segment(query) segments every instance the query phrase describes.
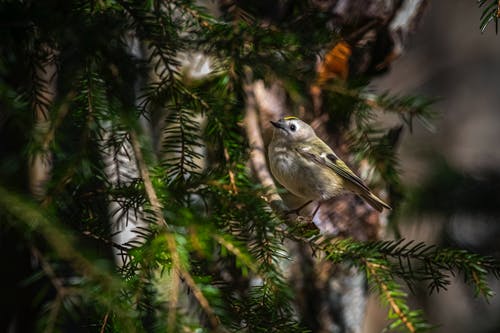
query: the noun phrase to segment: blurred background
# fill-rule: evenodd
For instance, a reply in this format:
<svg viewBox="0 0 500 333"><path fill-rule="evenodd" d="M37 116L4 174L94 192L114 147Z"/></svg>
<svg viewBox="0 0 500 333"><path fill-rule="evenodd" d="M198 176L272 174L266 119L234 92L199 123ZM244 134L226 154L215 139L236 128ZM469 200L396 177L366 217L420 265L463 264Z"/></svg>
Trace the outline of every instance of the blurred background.
<svg viewBox="0 0 500 333"><path fill-rule="evenodd" d="M434 105L437 116L433 124L434 130L416 122L412 133L406 132L400 148L402 178L410 190L406 208L399 221L403 237L446 246L455 246L500 258L499 246L500 225L500 36L496 35L493 22L482 34L479 29L481 11L475 1L462 1L442 0L430 2L416 31L407 42L405 54L393 63L391 71L374 82L375 89L382 91L389 90L403 94L418 94L439 99ZM415 306L423 309L429 321L438 326L435 332L500 332L500 298L497 294L488 302L473 298L473 291L457 279L444 293L426 295L425 287L413 300ZM376 300L370 299L368 309L369 314L365 323L365 333L380 332L387 323L383 321L385 312ZM500 293L500 282L492 278L491 283L496 293Z"/></svg>
<svg viewBox="0 0 500 333"><path fill-rule="evenodd" d="M391 65L391 70L371 83L372 88L380 92L388 91L393 94L425 96L438 99L433 106L437 116L432 124L414 123L411 133L406 128L399 148L401 160L399 165L407 194L402 211L397 210L399 227L404 238L447 247L461 248L500 259L500 226L499 222L500 212L500 117L498 113L500 80L500 35L495 34L494 24L489 25L485 33L480 33L479 24L482 11L474 0L462 1L441 0L429 3L420 22L405 44L404 54ZM481 333L500 332L500 297L496 295L487 302L481 298L475 298L473 290L457 277L445 292L429 295L427 285L418 286L411 298L412 309L422 309L427 320L438 327L435 332ZM3 312L13 316L0 320L10 326L11 331L29 321L23 318L37 318L38 310L24 305L33 303L38 285L26 283L34 290L25 288L25 284L19 285L39 266L31 258L33 250L18 240L24 237L9 237L8 233L1 233L0 242L8 256L4 260L4 265L14 272L6 276L12 280L4 285L17 286L4 291L3 297L11 311ZM362 317L363 313L353 314L352 308L360 309L360 304L353 302L339 306L334 302L344 294L346 299L360 299L364 303L364 292L357 295L340 293L335 289L339 283L329 283L330 276L325 277L318 288L301 276L315 276L315 270L304 269L304 265L315 265L311 259L298 261L298 269L302 274L295 284L304 290L306 303L302 300L303 307L316 325L317 313L313 310L328 302L334 311L321 311L320 315L338 322L346 321L344 317ZM70 203L60 208L63 218L76 225L75 230L97 230L97 228L89 229L81 221L94 223L106 227L109 219L99 220L89 213L100 212L94 216L107 216L106 201L102 189L82 163L82 178L75 188L82 188L81 196L65 196L63 191L59 202ZM18 168L26 173L27 164L19 159L19 146L30 139L27 135L18 140L12 138L28 133L15 126L1 134L0 144L7 148L17 165L10 163L11 169L0 170L14 183L26 180L14 178ZM368 302L368 314L364 322L364 333L381 332L387 325L387 311L373 295ZM351 7L342 6L342 1L311 1L319 8L335 7L349 19L353 17L352 12L361 11L369 17L378 6L361 6L365 0L349 1ZM254 4L265 13L278 13L265 18L288 23L284 1L269 2L252 0L247 2ZM364 290L364 280L351 278L361 275L357 272L336 272L332 266L325 265L324 272L333 272L341 277L341 289ZM220 119L226 120L221 114L230 115L228 124L234 124L242 104L221 105L215 104L221 111ZM90 35L81 32L79 21L75 21L70 34L66 25L61 29L71 42L87 42L86 37L80 41L78 37ZM380 120L388 125L392 122L400 123L401 119L395 114L382 116ZM98 42L96 48L108 49L108 39L104 38L89 38L92 43ZM500 293L500 282L492 277L489 282L496 294ZM223 98L246 99L232 92L228 95L221 88L220 93ZM7 71L12 75L15 82L24 76L11 69ZM359 62L365 66L361 73L367 72L371 63L360 58ZM71 147L71 140L66 140L68 147L61 148L61 153L79 148ZM128 169L129 159L125 159L124 172L134 175L133 169ZM324 289L336 294L331 300L324 297ZM81 203L76 201L88 193L92 199ZM129 68L128 57L117 57L125 61L120 68ZM313 58L308 59L309 72L314 74ZM114 71L105 70L105 74L113 78L110 82L115 82ZM92 316L83 310L85 326ZM308 258L312 255L307 250L300 253L301 258ZM128 82L130 73L124 71L122 82ZM32 114L26 113L22 124L31 124L28 118ZM129 97L129 84L124 84L123 92ZM393 0L397 4L413 4L415 0L404 2ZM6 157L0 160L0 166L9 164ZM366 224L360 224L360 230L367 234ZM220 4L232 5L233 1L220 0ZM124 98L127 105L135 103L134 99ZM376 53L377 47L360 49ZM39 15L45 19L56 17L51 10L50 16ZM100 308L96 310L95 318L101 319ZM236 284L239 288L245 284L235 278ZM388 4L392 1L382 0L373 3ZM4 53L11 57L11 50L6 47ZM234 141L233 147L244 146L238 141ZM393 235L389 228L386 237L392 239ZM310 38L310 30L301 27ZM14 37L11 45L20 44ZM107 228L100 232L108 237ZM378 231L378 222L371 226ZM66 7L61 6L61 18ZM0 113L0 125L5 120ZM353 332L349 325L344 331ZM362 322L354 318L354 325ZM58 8L59 4L54 1L52 5ZM234 156L240 156L235 148ZM44 1L43 9L49 8ZM28 188L26 183L19 187ZM113 59L114 52L108 52ZM297 85L297 91L304 87ZM68 133L74 127L67 127ZM100 163L100 156L94 159ZM83 25L88 29L93 25ZM332 31L327 31L330 39ZM283 103L282 108L286 109L287 105ZM240 219L245 223L246 217ZM354 202L355 209L359 204ZM87 205L89 214L87 221ZM356 215L362 215L354 210ZM75 72L70 68L68 72ZM264 114L262 106L260 112Z"/></svg>

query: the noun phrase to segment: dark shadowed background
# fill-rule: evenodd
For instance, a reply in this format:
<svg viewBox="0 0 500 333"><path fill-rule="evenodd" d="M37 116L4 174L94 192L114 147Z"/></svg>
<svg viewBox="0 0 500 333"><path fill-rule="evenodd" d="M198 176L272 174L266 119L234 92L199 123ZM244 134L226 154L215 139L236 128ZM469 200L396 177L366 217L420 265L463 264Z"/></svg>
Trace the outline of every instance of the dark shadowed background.
<svg viewBox="0 0 500 333"><path fill-rule="evenodd" d="M443 245L457 246L499 258L500 213L500 36L495 34L494 24L490 25L483 34L479 29L481 11L475 1L461 1L443 0L430 2L418 29L408 42L406 52L394 63L390 72L375 82L376 89L412 94L419 94L440 99L433 105L438 115L431 130L419 123L415 124L413 133L405 133L401 149L401 169L405 183L411 189L405 214L399 219L403 237ZM473 299L473 292L458 279L444 292L428 296L424 287L414 298L414 306L425 309L426 315L431 323L439 326L436 332L498 332L500 328L500 299L497 294L488 303L483 300ZM377 301L369 300L369 315L365 323L365 332L379 332L386 326L384 313ZM500 291L500 282L491 278L492 286L496 292Z"/></svg>

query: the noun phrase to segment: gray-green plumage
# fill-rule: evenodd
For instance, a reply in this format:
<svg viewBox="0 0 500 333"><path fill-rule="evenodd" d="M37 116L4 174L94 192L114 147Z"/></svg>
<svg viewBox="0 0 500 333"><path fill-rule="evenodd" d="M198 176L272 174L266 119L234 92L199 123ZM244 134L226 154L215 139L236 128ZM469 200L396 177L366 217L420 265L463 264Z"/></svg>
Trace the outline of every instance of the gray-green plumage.
<svg viewBox="0 0 500 333"><path fill-rule="evenodd" d="M364 183L333 151L327 144L317 137L312 127L295 117L285 117L276 122L272 122L274 129L273 138L269 146L268 151L271 172L280 184L293 194L306 200L314 200L320 202L337 196L344 190L349 190L359 195L377 210L382 211L384 207L390 210L390 206L374 195Z"/></svg>

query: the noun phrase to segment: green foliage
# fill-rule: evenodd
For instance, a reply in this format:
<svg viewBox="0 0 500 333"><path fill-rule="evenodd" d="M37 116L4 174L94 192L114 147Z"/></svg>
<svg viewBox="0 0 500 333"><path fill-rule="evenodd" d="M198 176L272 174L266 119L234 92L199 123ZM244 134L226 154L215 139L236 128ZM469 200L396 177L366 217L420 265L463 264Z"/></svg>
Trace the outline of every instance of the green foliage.
<svg viewBox="0 0 500 333"><path fill-rule="evenodd" d="M2 44L0 48L0 107L6 110L5 120L0 117L0 126L16 125L4 135L12 146L1 163L0 210L2 222L19 243L26 244L20 255L37 258L40 263L23 276L27 284L40 280L45 291L30 297L38 302L39 331L61 331L84 325L106 332L182 331L305 332L293 307L294 295L283 267L291 260L283 242L290 239L307 243L336 263L351 263L365 272L372 288L390 307L391 326L416 331L428 328L420 312L408 308L402 281L412 288L419 280L428 283L429 291L445 290L454 271L462 274L478 295L491 296L485 277L492 272L498 278L498 268L492 260L463 251L401 242L358 242L351 240L321 240L298 229L287 229L262 198L263 190L247 175L248 144L241 126L245 101L244 88L250 68L255 78L282 80L294 104L312 105L306 89L314 80L315 55L337 36L325 27L325 15L311 10L303 3L291 9L294 19L267 25L255 16L253 8L230 10L217 19L190 1L72 1L6 1L0 4ZM369 160L394 195L402 193L395 147L401 128L379 129L371 123L380 109L400 115L402 124L411 128L413 119L429 120L429 101L420 98L370 94L365 81L348 88L333 85L325 91L325 100L336 100L329 113L346 129L352 121L357 125L348 135L356 158ZM50 179L40 202L29 197L21 166L43 149L50 150L53 160ZM212 62L212 73L195 83L181 70L180 54L200 51ZM141 220L146 224L133 229L136 238L125 244L115 244L109 216L126 223ZM30 141L34 120L26 116L36 108L42 109L51 127ZM49 80L42 75L48 64L57 65L57 75ZM46 96L49 82L54 79L57 93L52 102ZM123 263L116 269L112 253L123 253ZM165 125L152 136L148 131L156 122ZM134 170L122 173L125 164L132 164ZM109 176L108 169L115 170L117 180ZM131 53L133 43L141 52ZM110 202L119 206L110 211Z"/></svg>
<svg viewBox="0 0 500 333"><path fill-rule="evenodd" d="M406 96L395 95L385 92L378 94L371 91L364 79L358 82L350 82L346 84L342 82L333 82L325 87L326 100L337 105L330 111L337 127L346 127L346 142L348 142L356 161L367 160L374 169L376 176L371 178L376 181L378 179L383 180L396 207L404 197L404 190L401 183L397 151L397 145L403 131L406 127L412 132L415 120L428 129L432 129L432 120L437 116L430 106L436 101L420 96ZM397 115L401 119L401 124L388 129L382 127L375 122L380 111ZM397 226L395 230L398 235ZM351 126L352 122L356 126Z"/></svg>
<svg viewBox="0 0 500 333"><path fill-rule="evenodd" d="M487 27L491 22L495 22L495 32L498 33L498 24L500 5L497 0L477 0L478 6L482 8L482 13L480 19L480 29L483 33Z"/></svg>
<svg viewBox="0 0 500 333"><path fill-rule="evenodd" d="M406 302L408 296L398 281L404 281L411 291L418 283L426 283L430 293L445 290L451 282L451 278L458 274L462 276L464 281L473 286L475 294L488 299L494 295L487 282L489 274L498 278L500 274L500 266L492 257L485 257L459 249L441 248L411 241L406 241L402 239L395 241L360 242L349 239L340 240L320 240L321 248L325 250L329 259L337 263L347 262L365 271L371 288L377 291L381 298L390 308L389 317L392 321L389 328L403 327L412 332L418 332L427 330L431 328L425 320L421 311L417 310L410 310Z"/></svg>

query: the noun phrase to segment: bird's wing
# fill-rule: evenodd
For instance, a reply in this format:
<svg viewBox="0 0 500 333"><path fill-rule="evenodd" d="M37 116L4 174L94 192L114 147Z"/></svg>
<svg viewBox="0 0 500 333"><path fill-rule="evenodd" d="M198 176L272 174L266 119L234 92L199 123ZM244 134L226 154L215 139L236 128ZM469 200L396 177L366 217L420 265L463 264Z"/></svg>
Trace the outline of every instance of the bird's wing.
<svg viewBox="0 0 500 333"><path fill-rule="evenodd" d="M299 154L306 158L330 169L356 187L358 187L361 192L370 192L370 190L364 183L324 142L320 141L306 146L300 146L296 149Z"/></svg>

